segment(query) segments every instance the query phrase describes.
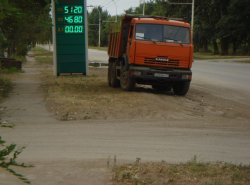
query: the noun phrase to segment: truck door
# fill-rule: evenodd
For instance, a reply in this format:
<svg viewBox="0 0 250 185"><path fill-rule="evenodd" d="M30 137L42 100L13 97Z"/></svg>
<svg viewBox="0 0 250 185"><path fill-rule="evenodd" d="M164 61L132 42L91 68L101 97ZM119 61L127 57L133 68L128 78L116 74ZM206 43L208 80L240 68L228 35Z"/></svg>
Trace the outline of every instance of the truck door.
<svg viewBox="0 0 250 185"><path fill-rule="evenodd" d="M128 63L130 63L131 59L131 49L133 34L133 30L134 26L131 26L129 29L129 30L128 34L129 32L128 36L127 47L126 52L128 59Z"/></svg>

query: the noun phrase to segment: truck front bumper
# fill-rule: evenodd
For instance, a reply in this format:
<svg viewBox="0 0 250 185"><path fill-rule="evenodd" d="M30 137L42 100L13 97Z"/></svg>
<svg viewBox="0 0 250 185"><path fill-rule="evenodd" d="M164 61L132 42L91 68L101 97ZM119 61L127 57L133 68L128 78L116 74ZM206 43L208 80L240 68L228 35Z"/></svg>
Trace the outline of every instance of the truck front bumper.
<svg viewBox="0 0 250 185"><path fill-rule="evenodd" d="M165 68L153 67L135 66L130 66L129 71L130 76L134 78L139 80L139 79L143 80L156 81L176 82L177 81L191 81L192 77L192 71L189 69L179 69Z"/></svg>

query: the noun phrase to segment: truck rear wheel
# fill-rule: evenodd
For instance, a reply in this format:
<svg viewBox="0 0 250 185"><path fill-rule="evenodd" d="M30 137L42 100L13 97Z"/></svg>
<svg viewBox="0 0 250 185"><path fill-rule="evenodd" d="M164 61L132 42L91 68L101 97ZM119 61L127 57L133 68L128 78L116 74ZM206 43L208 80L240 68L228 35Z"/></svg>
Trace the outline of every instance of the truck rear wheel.
<svg viewBox="0 0 250 185"><path fill-rule="evenodd" d="M188 91L190 86L190 82L178 82L173 85L173 90L176 95L185 95Z"/></svg>
<svg viewBox="0 0 250 185"><path fill-rule="evenodd" d="M116 77L116 64L114 61L112 64L111 62L110 76L111 80L110 78L110 85L113 87L118 87L119 85L119 81Z"/></svg>
<svg viewBox="0 0 250 185"><path fill-rule="evenodd" d="M126 67L124 65L121 70L120 83L122 89L126 91L132 91L135 87L135 80L131 77L129 75L129 71L126 71Z"/></svg>

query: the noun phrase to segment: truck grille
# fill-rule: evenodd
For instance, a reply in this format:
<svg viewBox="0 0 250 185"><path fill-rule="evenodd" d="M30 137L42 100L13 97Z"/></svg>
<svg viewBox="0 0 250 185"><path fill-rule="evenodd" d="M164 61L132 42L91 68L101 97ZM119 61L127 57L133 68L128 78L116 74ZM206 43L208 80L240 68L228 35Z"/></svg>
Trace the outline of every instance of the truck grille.
<svg viewBox="0 0 250 185"><path fill-rule="evenodd" d="M175 60L163 61L156 61L155 58L145 58L144 63L147 64L159 65L172 66L179 66L179 60Z"/></svg>

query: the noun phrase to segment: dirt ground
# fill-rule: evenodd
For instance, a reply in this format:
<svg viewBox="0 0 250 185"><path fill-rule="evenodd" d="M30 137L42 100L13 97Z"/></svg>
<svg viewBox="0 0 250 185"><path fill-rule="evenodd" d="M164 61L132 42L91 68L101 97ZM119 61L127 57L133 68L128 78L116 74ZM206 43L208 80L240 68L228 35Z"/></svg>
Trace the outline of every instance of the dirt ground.
<svg viewBox="0 0 250 185"><path fill-rule="evenodd" d="M165 160L172 163L178 163L189 160L194 154L199 153L207 160L241 161L244 165L249 163L249 143L250 117L249 113L250 103L249 93L205 83L197 79L191 83L191 88L186 96L176 96L171 92L159 92L154 90L149 86L137 86L134 92L126 92L118 88L109 87L107 83L107 69L92 68L88 77L80 76L68 76L52 77L52 65L45 64L41 65L35 61L31 56L24 68L25 73L12 75L15 85L8 98L1 102L0 108L2 121L17 125L14 129L0 128L0 136L9 143L15 143L26 148L19 157L19 161L36 167L28 169L17 169L17 173L21 173L34 184L42 185L47 184L117 184L110 180L113 161L107 169L107 158L117 156L117 165L133 161L140 156L144 162ZM19 180L0 168L0 184L23 184Z"/></svg>
<svg viewBox="0 0 250 185"><path fill-rule="evenodd" d="M149 86L137 85L135 91L131 92L122 91L120 88L112 88L107 85L107 69L91 68L89 77L77 76L68 76L52 77L52 72L49 68L43 72L47 77L43 78L44 86L46 93L46 106L48 110L53 112L55 116L58 120L83 120L87 119L98 120L112 120L116 119L145 120L195 120L199 119L206 120L210 122L221 120L230 122L233 119L250 119L249 113L250 99L241 92L243 96L239 96L238 92L228 89L210 86L205 84L191 83L191 88L186 96L175 96L172 91L166 92L156 91ZM212 91L217 93L210 93Z"/></svg>

